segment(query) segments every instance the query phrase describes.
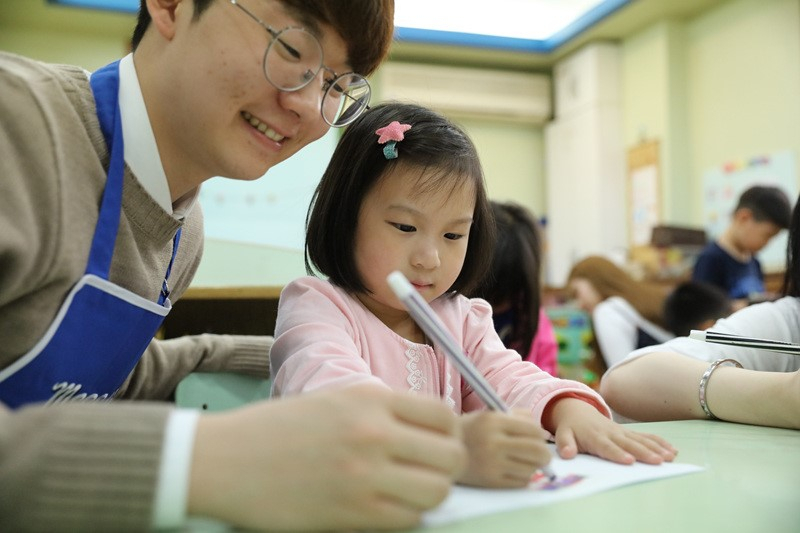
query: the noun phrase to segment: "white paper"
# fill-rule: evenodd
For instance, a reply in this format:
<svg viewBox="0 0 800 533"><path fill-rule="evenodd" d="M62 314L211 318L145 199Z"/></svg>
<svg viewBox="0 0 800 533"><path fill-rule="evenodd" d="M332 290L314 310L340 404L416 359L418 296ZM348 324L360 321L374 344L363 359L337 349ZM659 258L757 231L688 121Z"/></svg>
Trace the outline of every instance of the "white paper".
<svg viewBox="0 0 800 533"><path fill-rule="evenodd" d="M581 454L570 460L563 460L554 455L550 465L560 480L572 475L582 476L581 480L569 485L550 490L543 490L544 480L531 483L528 488L504 490L475 488L460 486L454 487L447 499L438 507L424 515L423 526L437 526L478 516L521 508L545 505L581 497L622 486L702 471L703 467L682 463L663 463L659 465L649 465L638 462L632 465L622 465L603 460L593 456Z"/></svg>

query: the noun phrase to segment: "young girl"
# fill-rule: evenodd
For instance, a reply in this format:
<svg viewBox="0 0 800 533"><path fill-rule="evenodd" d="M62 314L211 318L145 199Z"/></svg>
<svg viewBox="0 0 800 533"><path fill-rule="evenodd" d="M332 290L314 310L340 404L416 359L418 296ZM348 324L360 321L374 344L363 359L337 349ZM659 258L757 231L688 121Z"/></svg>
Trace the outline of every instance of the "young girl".
<svg viewBox="0 0 800 533"><path fill-rule="evenodd" d="M506 346L519 352L524 359L531 362L552 375L557 375L557 357L558 347L553 327L541 306L541 277L542 247L539 227L530 211L518 204L491 201L490 205L496 224L497 236L490 268L482 283L471 295L485 299L492 305L495 329Z"/></svg>
<svg viewBox="0 0 800 533"><path fill-rule="evenodd" d="M482 278L491 255L494 229L476 149L464 132L441 115L416 105L392 103L374 107L351 125L344 134L315 193L307 224L306 263L328 277L328 281L307 276L289 284L281 294L274 346L270 353L275 396L367 382L383 387L440 397L458 414L469 463L457 481L480 486L503 487L526 486L535 470L550 461L545 439L552 433L562 458L584 451L621 463L640 461L656 464L674 458L674 449L661 438L631 432L609 420L609 409L598 394L580 383L554 378L504 347L493 327L491 307L483 300L463 298L458 292L469 293ZM485 411L483 404L437 346L432 346L389 287L385 278L396 269L403 273L431 305L481 372L515 413Z"/></svg>
<svg viewBox="0 0 800 533"><path fill-rule="evenodd" d="M576 263L569 274L567 284L579 306L591 316L593 332L599 354L591 364L601 376L609 367L623 359L635 349L667 341L674 336L664 327L663 308L669 291L666 287L650 282L636 280L621 268L606 258L598 256L589 256Z"/></svg>

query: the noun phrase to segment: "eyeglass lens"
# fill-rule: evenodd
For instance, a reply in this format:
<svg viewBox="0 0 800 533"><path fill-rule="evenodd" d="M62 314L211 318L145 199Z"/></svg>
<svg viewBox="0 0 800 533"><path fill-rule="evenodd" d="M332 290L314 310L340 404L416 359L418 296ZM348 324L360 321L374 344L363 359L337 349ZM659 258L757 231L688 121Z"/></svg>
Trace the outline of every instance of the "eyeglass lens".
<svg viewBox="0 0 800 533"><path fill-rule="evenodd" d="M269 81L278 88L284 90L296 90L306 85L316 76L322 65L323 56L320 44L316 38L305 30L291 28L282 31L277 34L268 47L264 59L264 70Z"/></svg>
<svg viewBox="0 0 800 533"><path fill-rule="evenodd" d="M371 94L370 87L366 79L357 74L351 73L340 76L331 82L325 93L322 103L322 114L327 123L335 127L341 127L355 120L368 106Z"/></svg>
<svg viewBox="0 0 800 533"><path fill-rule="evenodd" d="M314 79L322 67L323 57L321 46L315 36L305 30L298 28L288 28L276 34L265 52L263 69L266 77L278 90L293 91L302 88ZM368 105L371 91L367 80L360 75L353 73L344 74L329 82L323 98L321 112L327 123L335 127L341 127L355 120Z"/></svg>

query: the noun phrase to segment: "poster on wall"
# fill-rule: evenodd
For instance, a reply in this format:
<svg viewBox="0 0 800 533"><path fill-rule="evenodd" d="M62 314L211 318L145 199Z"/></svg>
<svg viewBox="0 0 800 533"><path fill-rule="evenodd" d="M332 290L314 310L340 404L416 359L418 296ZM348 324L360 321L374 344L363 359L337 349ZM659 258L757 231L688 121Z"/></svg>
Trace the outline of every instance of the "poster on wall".
<svg viewBox="0 0 800 533"><path fill-rule="evenodd" d="M754 185L768 185L780 187L787 195L793 206L798 196L798 179L795 153L787 150L772 154L757 156L747 159L730 161L708 170L703 177L704 205L704 226L710 240L719 237L727 227L739 196L744 190ZM784 270L787 239L787 231L782 231L757 255L765 272Z"/></svg>
<svg viewBox="0 0 800 533"><path fill-rule="evenodd" d="M631 244L636 247L650 244L653 227L659 223L658 198L658 170L655 163L632 170L630 175L631 197Z"/></svg>
<svg viewBox="0 0 800 533"><path fill-rule="evenodd" d="M206 238L268 246L291 250L304 250L305 220L311 197L329 161L338 139L338 131L331 129L323 138L305 147L296 155L270 169L266 175L254 181L242 181L216 177L203 184L200 194L200 202L204 212Z"/></svg>
<svg viewBox="0 0 800 533"><path fill-rule="evenodd" d="M628 175L628 201L629 243L633 248L650 245L653 228L660 223L659 141L653 140L643 142L628 149L627 157Z"/></svg>

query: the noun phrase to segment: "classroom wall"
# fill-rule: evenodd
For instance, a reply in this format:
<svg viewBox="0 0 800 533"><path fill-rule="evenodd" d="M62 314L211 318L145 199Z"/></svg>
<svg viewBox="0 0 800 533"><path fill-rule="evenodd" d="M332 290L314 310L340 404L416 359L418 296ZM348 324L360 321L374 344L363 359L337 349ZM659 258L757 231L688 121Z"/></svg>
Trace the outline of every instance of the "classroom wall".
<svg viewBox="0 0 800 533"><path fill-rule="evenodd" d="M94 70L116 59L125 54L136 19L134 15L56 6L48 3L44 0L1 0L0 5L0 50L13 52L49 62L81 65L89 70Z"/></svg>
<svg viewBox="0 0 800 533"><path fill-rule="evenodd" d="M800 156L800 0L740 0L707 15L689 25L687 33L690 50L688 57L688 126L692 142L691 173L698 177L708 168L736 158L746 158L789 148ZM699 180L695 180L694 192L699 193Z"/></svg>
<svg viewBox="0 0 800 533"><path fill-rule="evenodd" d="M626 146L633 146L641 140L656 139L662 141L662 210L664 222L699 226L702 222L702 177L705 172L724 163L789 149L800 157L800 0L735 0L689 21L664 21L635 34L623 42L624 133Z"/></svg>
<svg viewBox="0 0 800 533"><path fill-rule="evenodd" d="M731 160L787 149L800 153L800 0L732 0L690 21L661 21L622 40L623 132L627 148L645 139L659 139L662 144L662 214L665 222L695 226L702 222L702 175L707 169ZM78 64L92 70L124 54L135 16L57 7L38 0L3 0L0 4L0 48L48 61ZM542 127L487 120L456 117L474 138L485 166L490 196L502 200L513 199L525 204L541 216L545 214L544 143ZM209 239L195 285L279 285L304 272L301 252Z"/></svg>

